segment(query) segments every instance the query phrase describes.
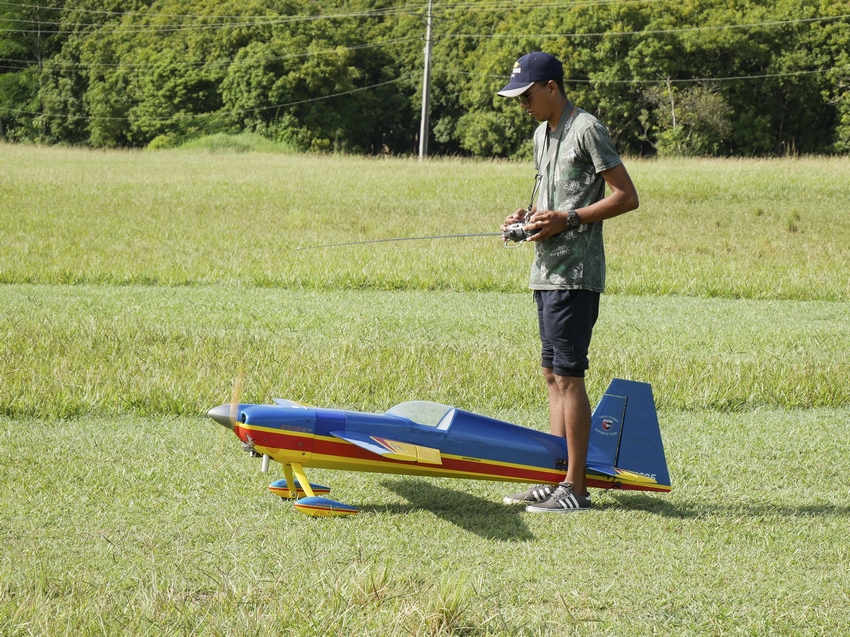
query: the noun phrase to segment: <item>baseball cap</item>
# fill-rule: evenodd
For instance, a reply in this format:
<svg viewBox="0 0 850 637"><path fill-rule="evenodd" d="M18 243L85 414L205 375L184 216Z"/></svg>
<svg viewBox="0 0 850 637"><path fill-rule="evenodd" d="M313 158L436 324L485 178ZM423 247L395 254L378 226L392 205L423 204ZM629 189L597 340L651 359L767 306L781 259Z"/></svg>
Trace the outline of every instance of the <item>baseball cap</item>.
<svg viewBox="0 0 850 637"><path fill-rule="evenodd" d="M535 82L562 79L564 75L562 63L552 55L541 52L532 52L518 59L515 63L513 68L510 82L497 93L501 97L517 97L526 91Z"/></svg>

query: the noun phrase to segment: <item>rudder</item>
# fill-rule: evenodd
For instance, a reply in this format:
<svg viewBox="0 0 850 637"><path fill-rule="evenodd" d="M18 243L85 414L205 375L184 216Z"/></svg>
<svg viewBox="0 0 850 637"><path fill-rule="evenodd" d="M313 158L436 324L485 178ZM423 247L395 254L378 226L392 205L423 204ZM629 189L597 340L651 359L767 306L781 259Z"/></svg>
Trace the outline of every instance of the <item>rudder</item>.
<svg viewBox="0 0 850 637"><path fill-rule="evenodd" d="M656 484L638 488L649 490L670 491L670 480L651 385L642 382L614 379L609 385L602 399L593 412L587 468L600 470L605 466L653 478Z"/></svg>

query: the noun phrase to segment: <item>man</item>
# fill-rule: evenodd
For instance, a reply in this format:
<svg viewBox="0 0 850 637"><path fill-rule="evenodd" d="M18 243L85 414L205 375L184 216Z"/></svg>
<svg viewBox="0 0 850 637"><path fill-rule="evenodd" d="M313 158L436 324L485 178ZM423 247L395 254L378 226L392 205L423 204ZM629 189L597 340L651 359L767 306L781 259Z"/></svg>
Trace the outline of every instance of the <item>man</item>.
<svg viewBox="0 0 850 637"><path fill-rule="evenodd" d="M584 381L590 340L605 282L605 261L602 231L602 221L633 210L639 206L638 195L628 173L614 147L607 129L593 116L571 104L564 91L562 64L551 55L536 51L520 58L514 65L511 80L497 95L518 98L520 106L541 123L534 135L534 154L537 171L537 202L528 211L520 209L506 218L502 230L512 223L525 222L536 250L529 283L537 302L543 374L547 384L551 433L566 438L568 461L566 479L557 487L541 485L504 498L506 503L525 503L530 512L569 512L590 510L591 497L587 490L585 472L592 413Z"/></svg>

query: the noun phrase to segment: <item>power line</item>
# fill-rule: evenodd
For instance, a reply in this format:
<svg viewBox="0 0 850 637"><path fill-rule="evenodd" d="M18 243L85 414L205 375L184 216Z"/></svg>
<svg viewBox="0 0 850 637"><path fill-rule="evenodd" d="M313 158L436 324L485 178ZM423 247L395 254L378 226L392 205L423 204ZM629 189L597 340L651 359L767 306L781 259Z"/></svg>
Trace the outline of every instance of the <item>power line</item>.
<svg viewBox="0 0 850 637"><path fill-rule="evenodd" d="M138 30L151 31L171 31L264 26L307 21L369 17L378 17L419 14L422 10L422 5L405 5L374 10L334 14L294 15L273 16L267 15L222 16L213 14L180 14L137 12L118 12L33 5L22 5L0 1L1 5L67 12L95 13L120 17L132 16L149 20L153 18L212 20L233 19L242 22L207 22L197 25L178 23L152 24L118 24L111 22L85 23L74 23L75 27L92 27L99 28L113 24L118 28L106 33L134 33ZM662 4L670 0L581 0L573 2L534 3L522 8L517 2L469 3L439 4L434 11L447 12L462 9L466 11L493 11L508 9L528 12L587 6L620 6L634 4ZM846 15L840 15L744 24L723 25L677 29L666 29L614 32L515 35L511 34L447 34L442 37L571 37L608 35L659 34L691 30L739 28L812 22L850 17ZM61 20L40 20L16 18L7 16L4 21L43 25L61 25ZM23 33L48 33L61 34L78 33L74 30L47 30L40 28L30 30L4 29L0 31Z"/></svg>
<svg viewBox="0 0 850 637"><path fill-rule="evenodd" d="M657 29L630 31L612 31L581 33L540 33L536 34L522 33L486 34L442 34L437 37L443 39L472 38L476 39L493 38L517 39L602 37L611 36L636 36L719 30L753 28L818 22L850 18L850 14L841 14L843 15L787 20L767 21L763 22L685 27L666 29Z"/></svg>
<svg viewBox="0 0 850 637"><path fill-rule="evenodd" d="M166 18L173 20L250 20L250 22L209 22L199 27L213 27L250 26L291 22L360 17L375 17L420 14L426 9L424 4L407 4L399 6L337 14L287 15L272 16L268 14L254 15L181 14L145 11L112 11L71 7L13 3L0 0L0 6L5 6L77 14L90 14L120 17L135 17L147 19ZM582 0L545 2L534 0L523 2L515 0L496 0L492 2L471 2L441 3L434 8L434 12L471 11L493 11L506 10L521 11L526 13L554 9L575 8L593 6L612 7L640 4L668 4L677 0ZM8 16L4 20L32 24L60 24L60 20L30 20ZM105 26L111 22L94 23L76 23L76 26L93 27ZM165 23L157 27L194 28L186 25ZM792 23L808 20L785 20L776 23ZM648 33L664 33L668 30L657 30ZM478 34L480 38L488 34Z"/></svg>
<svg viewBox="0 0 850 637"><path fill-rule="evenodd" d="M420 41L419 37L408 37L406 38L398 38L381 42L367 43L345 47L336 47L319 51L285 54L277 56L257 57L252 57L245 60L238 60L234 57L220 58L202 62L182 62L178 61L170 62L169 66L195 68L226 64L237 64L274 61L296 58L310 57L338 53L340 49L350 51L381 47L405 42ZM156 63L126 63L104 64L76 64L64 63L54 68L58 70L82 70L121 69L140 69L156 67ZM16 70L25 70L28 65L34 65L40 62L36 60L21 60L10 58L0 58L0 63L15 63L24 66L16 66L0 65L0 68Z"/></svg>
<svg viewBox="0 0 850 637"><path fill-rule="evenodd" d="M134 121L138 119L144 119L150 121L173 121L181 119L192 119L222 114L231 115L241 115L282 108L321 101L372 89L391 84L410 78L412 74L404 74L394 79L329 95L261 107L246 109L222 110L204 113L186 113L176 114L170 117L147 117L141 118L75 115L65 114L54 114L47 112L38 112L7 108L0 106L0 110L20 115L44 116L51 118L77 119L87 121Z"/></svg>
<svg viewBox="0 0 850 637"><path fill-rule="evenodd" d="M261 16L257 20L237 22L212 22L201 24L184 24L168 23L160 25L116 24L114 29L104 30L110 23L77 23L74 29L24 29L0 28L0 32L50 35L77 34L79 27L97 27L99 35L114 34L159 33L270 26L307 21L405 15L414 15L405 4L403 8L341 14L286 16ZM438 38L471 38L475 39L494 38L547 38L567 38L654 35L691 32L754 28L814 23L850 18L850 13L841 15L758 22L671 28L667 29L646 29L631 31L609 31L582 33L546 33L440 34ZM600 2L538 5L528 10L540 10L562 6L609 4L626 4L626 2L604 1ZM14 18L5 20L32 24L59 25L58 21L19 20ZM627 0L627 2L644 3L652 0ZM198 16L193 18L220 18L220 16ZM140 12L139 17L151 17ZM152 14L172 17L166 14ZM244 20L248 17L236 17ZM450 6L465 6L459 4Z"/></svg>
<svg viewBox="0 0 850 637"><path fill-rule="evenodd" d="M656 84L662 81L674 83L690 83L743 80L784 77L799 76L826 73L833 71L850 71L850 65L819 69L745 75L672 79L674 78L639 79L639 78L619 80L596 79L564 78L564 84ZM502 82L507 80L510 76L502 74L482 74L435 67L435 71L460 75L495 78Z"/></svg>
<svg viewBox="0 0 850 637"><path fill-rule="evenodd" d="M73 7L25 4L0 0L0 6L72 13L107 15L119 17L133 16L146 17L154 17L163 16L171 18L204 18L208 17L242 19L259 18L268 18L269 14L255 15L242 15L182 14L177 14L162 12L136 11L113 11ZM341 15L375 14L406 11L411 8L422 9L422 4L404 5L398 7L391 7ZM338 17L332 15L328 17Z"/></svg>
<svg viewBox="0 0 850 637"><path fill-rule="evenodd" d="M614 6L638 4L664 4L675 0L576 0L570 1L558 0L551 2L532 0L521 2L514 0L496 0L492 2L474 2L440 3L439 9L444 10L462 9L467 11L480 9L495 10L507 8L519 11L526 11L553 8L573 8L589 6Z"/></svg>
<svg viewBox="0 0 850 637"><path fill-rule="evenodd" d="M215 30L217 29L274 26L285 24L323 20L380 17L415 14L406 8L391 9L335 14L279 16L229 16L242 21L236 22L222 21L197 24L170 23L160 24L122 24L115 22L81 23L73 23L74 28L46 28L50 26L61 26L65 20L38 20L7 17L3 21L40 25L45 25L45 28L29 29L0 28L0 32L59 35L78 34L80 28L96 28L99 34L125 34L138 33ZM145 18L166 17L170 19L181 17L169 14L128 13L119 15L130 15ZM191 19L206 20L219 19L223 16L209 15L194 15ZM104 29L108 26L114 26L111 30Z"/></svg>
<svg viewBox="0 0 850 637"><path fill-rule="evenodd" d="M282 108L326 100L399 82L410 78L414 75L409 73L387 81L334 94L262 107L192 114L194 113L181 114L168 117L149 117L144 119L152 121L172 121L176 119L191 119L220 114L239 115ZM670 83L688 83L744 80L807 75L837 71L850 71L850 65L829 68L789 72L734 76L670 79ZM45 116L53 118L79 119L87 121L132 121L139 118L91 116L56 114L0 107L1 111L21 115ZM666 79L598 80L565 78L565 84L575 83L596 84L655 84ZM479 74L436 67L434 71L464 75L473 75L496 78L503 82L507 75L487 74Z"/></svg>
<svg viewBox="0 0 850 637"><path fill-rule="evenodd" d="M436 9L443 11L453 11L461 9L465 11L496 11L506 9L521 11L532 11L563 8L575 8L589 6L620 6L636 4L663 4L672 0L579 0L567 1L559 0L548 2L533 0L522 1L514 0L497 0L490 2L469 2L441 3ZM269 19L269 14L257 15L178 14L144 11L113 11L59 6L24 4L0 1L0 6L79 14L89 14L119 17L165 17L177 19L185 18L192 19L215 17L221 19ZM336 17L366 14L385 15L424 11L424 4L408 4L397 7L390 7L355 13L334 15L327 17Z"/></svg>

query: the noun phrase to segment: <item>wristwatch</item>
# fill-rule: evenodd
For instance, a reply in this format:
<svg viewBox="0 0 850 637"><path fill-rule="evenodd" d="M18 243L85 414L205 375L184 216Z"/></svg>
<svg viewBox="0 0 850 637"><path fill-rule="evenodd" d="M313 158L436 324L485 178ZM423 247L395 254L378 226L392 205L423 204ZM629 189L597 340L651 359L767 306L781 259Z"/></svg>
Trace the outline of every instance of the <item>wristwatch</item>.
<svg viewBox="0 0 850 637"><path fill-rule="evenodd" d="M575 210L569 210L567 213L567 225L568 229L576 229L581 223L579 216Z"/></svg>

